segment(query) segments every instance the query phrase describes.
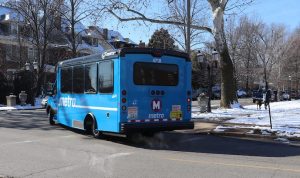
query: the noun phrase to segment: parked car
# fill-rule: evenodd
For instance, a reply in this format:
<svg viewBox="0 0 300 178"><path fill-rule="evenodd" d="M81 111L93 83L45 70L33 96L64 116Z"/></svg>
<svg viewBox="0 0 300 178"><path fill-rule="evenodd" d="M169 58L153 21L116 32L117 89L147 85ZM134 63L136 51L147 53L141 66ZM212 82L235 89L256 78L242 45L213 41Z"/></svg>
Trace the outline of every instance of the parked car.
<svg viewBox="0 0 300 178"><path fill-rule="evenodd" d="M294 90L290 91L290 98L293 99L299 99L299 97L298 93Z"/></svg>
<svg viewBox="0 0 300 178"><path fill-rule="evenodd" d="M220 99L221 97L221 90L216 90L212 91L212 99Z"/></svg>
<svg viewBox="0 0 300 178"><path fill-rule="evenodd" d="M257 90L254 90L252 93L253 104L254 102L255 104L257 100L263 100L263 90L261 89Z"/></svg>
<svg viewBox="0 0 300 178"><path fill-rule="evenodd" d="M48 96L44 96L41 101L41 106L44 108L46 108L48 99Z"/></svg>
<svg viewBox="0 0 300 178"><path fill-rule="evenodd" d="M284 101L291 100L290 94L286 91L281 91L280 94L280 101Z"/></svg>
<svg viewBox="0 0 300 178"><path fill-rule="evenodd" d="M238 89L237 92L238 99L239 98L247 97L247 92L246 91L242 89Z"/></svg>
<svg viewBox="0 0 300 178"><path fill-rule="evenodd" d="M199 90L192 90L192 99L193 101L198 99L196 98L198 97L200 93L199 94Z"/></svg>
<svg viewBox="0 0 300 178"><path fill-rule="evenodd" d="M193 101L198 99L196 98L202 93L203 93L207 94L208 90L207 88L198 88L200 89L192 90L192 99Z"/></svg>

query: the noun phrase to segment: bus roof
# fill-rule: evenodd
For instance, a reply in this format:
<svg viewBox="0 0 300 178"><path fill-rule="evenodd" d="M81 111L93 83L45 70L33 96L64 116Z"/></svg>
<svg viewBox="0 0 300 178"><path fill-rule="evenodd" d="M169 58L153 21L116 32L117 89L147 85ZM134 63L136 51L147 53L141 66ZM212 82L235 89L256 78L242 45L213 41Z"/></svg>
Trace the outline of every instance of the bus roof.
<svg viewBox="0 0 300 178"><path fill-rule="evenodd" d="M183 58L187 61L190 61L190 59L187 53L182 52L174 50L161 49L151 48L122 48L119 53L121 57L123 57L127 54L150 54L155 57L160 57L164 55L166 55L178 57Z"/></svg>
<svg viewBox="0 0 300 178"><path fill-rule="evenodd" d="M121 48L123 49L113 50L109 50L102 53L85 56L71 59L62 61L58 63L59 68L60 67L72 65L78 65L83 63L92 62L96 62L100 60L111 59L116 58L119 56L123 57L127 54L150 54L155 57L160 57L164 55L166 55L178 57L185 59L186 61L190 61L188 54L183 52L171 50L162 49L148 48Z"/></svg>

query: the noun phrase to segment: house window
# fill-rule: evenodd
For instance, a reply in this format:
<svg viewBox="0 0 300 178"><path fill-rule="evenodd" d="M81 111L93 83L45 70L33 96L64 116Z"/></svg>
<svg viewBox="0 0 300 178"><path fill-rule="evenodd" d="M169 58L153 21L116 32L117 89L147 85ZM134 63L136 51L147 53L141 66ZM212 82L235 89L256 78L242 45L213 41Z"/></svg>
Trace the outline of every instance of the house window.
<svg viewBox="0 0 300 178"><path fill-rule="evenodd" d="M96 47L98 46L98 39L97 38L93 38L92 41L92 45Z"/></svg>
<svg viewBox="0 0 300 178"><path fill-rule="evenodd" d="M16 23L11 23L10 28L10 33L13 34L17 34L18 32L18 24Z"/></svg>
<svg viewBox="0 0 300 178"><path fill-rule="evenodd" d="M76 40L78 44L82 44L82 37L79 35L77 35Z"/></svg>
<svg viewBox="0 0 300 178"><path fill-rule="evenodd" d="M37 51L36 49L32 48L28 48L28 58L31 62L32 61L36 60L38 56Z"/></svg>
<svg viewBox="0 0 300 178"><path fill-rule="evenodd" d="M14 46L10 45L6 45L6 59L7 61L12 60L12 55L13 55L12 51L12 47Z"/></svg>
<svg viewBox="0 0 300 178"><path fill-rule="evenodd" d="M32 61L34 58L34 52L33 48L28 48L28 59Z"/></svg>

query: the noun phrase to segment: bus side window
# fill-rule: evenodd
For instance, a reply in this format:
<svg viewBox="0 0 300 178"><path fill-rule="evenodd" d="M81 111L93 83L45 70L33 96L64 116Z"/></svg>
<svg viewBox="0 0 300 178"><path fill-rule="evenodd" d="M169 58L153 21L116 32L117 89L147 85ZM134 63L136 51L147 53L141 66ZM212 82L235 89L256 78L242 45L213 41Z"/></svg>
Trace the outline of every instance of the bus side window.
<svg viewBox="0 0 300 178"><path fill-rule="evenodd" d="M97 64L95 63L96 64L86 65L85 68L85 93L96 93L97 89Z"/></svg>
<svg viewBox="0 0 300 178"><path fill-rule="evenodd" d="M113 74L114 72L113 61L107 61L99 63L99 72L98 76L99 80L99 92L102 93L113 93L114 86L113 81Z"/></svg>
<svg viewBox="0 0 300 178"><path fill-rule="evenodd" d="M68 68L62 68L61 71L61 92L64 93L72 93L72 68L70 67Z"/></svg>
<svg viewBox="0 0 300 178"><path fill-rule="evenodd" d="M73 67L73 93L83 93L84 91L84 66L77 66Z"/></svg>

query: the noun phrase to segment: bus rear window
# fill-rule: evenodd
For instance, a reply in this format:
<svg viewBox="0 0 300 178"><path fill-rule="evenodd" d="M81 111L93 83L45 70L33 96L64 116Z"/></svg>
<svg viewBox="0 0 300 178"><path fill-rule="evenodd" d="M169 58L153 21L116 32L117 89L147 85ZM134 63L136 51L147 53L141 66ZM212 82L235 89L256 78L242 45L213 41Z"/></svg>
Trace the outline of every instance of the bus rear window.
<svg viewBox="0 0 300 178"><path fill-rule="evenodd" d="M137 85L148 85L169 86L176 86L178 83L178 67L176 64L172 64L152 63L142 62L138 62L134 64L134 83Z"/></svg>

